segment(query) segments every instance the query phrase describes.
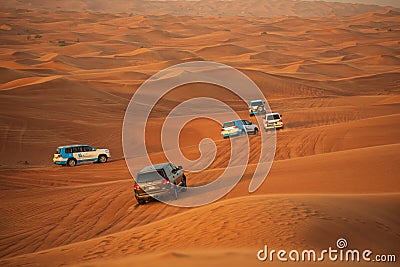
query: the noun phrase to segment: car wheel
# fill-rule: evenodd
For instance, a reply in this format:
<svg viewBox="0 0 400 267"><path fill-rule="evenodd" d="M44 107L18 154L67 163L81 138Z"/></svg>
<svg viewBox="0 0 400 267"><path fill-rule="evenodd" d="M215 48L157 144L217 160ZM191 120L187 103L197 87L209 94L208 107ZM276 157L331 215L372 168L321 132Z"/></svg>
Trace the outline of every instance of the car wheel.
<svg viewBox="0 0 400 267"><path fill-rule="evenodd" d="M171 192L170 191L171 195L171 198L175 200L179 199L178 198L178 192L176 186L177 185L172 185Z"/></svg>
<svg viewBox="0 0 400 267"><path fill-rule="evenodd" d="M145 200L137 198L136 198L139 205L144 205L145 204Z"/></svg>
<svg viewBox="0 0 400 267"><path fill-rule="evenodd" d="M180 191L185 192L187 191L187 182L186 177L187 176L183 175L183 179L182 190Z"/></svg>
<svg viewBox="0 0 400 267"><path fill-rule="evenodd" d="M107 156L103 155L100 155L98 158L98 162L101 163L106 163L108 159Z"/></svg>
<svg viewBox="0 0 400 267"><path fill-rule="evenodd" d="M254 130L254 135L257 135L258 133L258 129L256 127Z"/></svg>
<svg viewBox="0 0 400 267"><path fill-rule="evenodd" d="M72 167L74 167L76 164L76 160L74 159L68 159L67 164L67 166Z"/></svg>

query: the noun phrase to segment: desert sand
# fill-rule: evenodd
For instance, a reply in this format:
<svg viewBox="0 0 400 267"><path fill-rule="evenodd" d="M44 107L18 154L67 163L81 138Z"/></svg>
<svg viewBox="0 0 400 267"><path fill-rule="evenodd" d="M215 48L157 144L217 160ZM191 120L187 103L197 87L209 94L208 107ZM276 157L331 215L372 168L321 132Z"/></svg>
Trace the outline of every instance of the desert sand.
<svg viewBox="0 0 400 267"><path fill-rule="evenodd" d="M382 9L399 8L400 6L395 0L356 0L351 2L342 0L336 1L319 1L315 2L291 0L269 1L261 0L231 1L205 0L197 1L175 0L162 0L158 1L146 0L118 0L118 4L113 4L108 1L102 0L78 0L62 1L40 0L28 0L22 1L14 0L10 0L2 4L4 8L38 9L49 11L59 10L90 11L112 13L127 13L131 15L143 15L166 14L192 16L226 16L267 17L284 16L319 17L333 15L350 15L381 11Z"/></svg>
<svg viewBox="0 0 400 267"><path fill-rule="evenodd" d="M362 12L331 14L327 17L276 16L269 18L249 15L229 16L230 7L226 7L227 16L212 16L205 10L207 16L175 16L165 10L157 15L82 11L41 10L22 5L20 9L0 9L0 180L0 266L130 266L134 265L157 266L280 266L279 262L258 262L255 252L267 245L275 249L324 249L335 244L337 239L346 238L351 248L370 249L377 253L396 254L399 261L400 227L400 153L400 13L392 9L363 6ZM259 155L260 136L249 136L251 151L250 160L241 182L220 201L198 208L179 208L156 202L138 206L133 194L133 180L125 164L121 141L122 124L125 110L132 95L145 80L162 69L176 64L196 60L221 62L241 70L259 86L273 110L284 114L285 129L277 132L277 150L271 171L263 185L252 195L247 189ZM226 102L248 120L247 105L222 88L203 84L192 84L180 87L163 97L153 111L148 124L153 133L146 136L147 147L154 163L165 161L160 141L161 124L170 110L183 101L198 96L214 97ZM199 158L198 143L205 137L213 139L218 149L215 161L204 172L187 174L189 186L207 183L217 178L229 162L229 141L221 138L219 124L200 118L186 125L180 136L180 148L189 159ZM53 166L51 159L58 145L84 143L111 149L112 161L106 164L79 165L73 168ZM318 266L362 266L357 264L323 262L312 264ZM367 265L396 266L392 263L370 263ZM291 263L290 266L310 266L306 263Z"/></svg>

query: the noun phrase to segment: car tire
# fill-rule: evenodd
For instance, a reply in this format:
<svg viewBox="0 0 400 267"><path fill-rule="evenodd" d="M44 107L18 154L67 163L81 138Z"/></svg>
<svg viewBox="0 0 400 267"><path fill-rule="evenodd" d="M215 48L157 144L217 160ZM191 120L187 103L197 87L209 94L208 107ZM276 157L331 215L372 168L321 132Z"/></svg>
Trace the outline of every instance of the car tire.
<svg viewBox="0 0 400 267"><path fill-rule="evenodd" d="M137 201L139 205L144 205L146 201L142 199L136 198Z"/></svg>
<svg viewBox="0 0 400 267"><path fill-rule="evenodd" d="M187 190L187 182L186 177L187 176L183 175L183 182L182 187L183 187L181 191L184 192L188 191Z"/></svg>
<svg viewBox="0 0 400 267"><path fill-rule="evenodd" d="M106 163L108 159L107 156L103 155L99 155L98 160L99 163Z"/></svg>
<svg viewBox="0 0 400 267"><path fill-rule="evenodd" d="M68 159L67 164L68 167L72 167L76 166L76 162L77 163L75 159Z"/></svg>
<svg viewBox="0 0 400 267"><path fill-rule="evenodd" d="M254 135L257 135L258 133L258 129L256 127L254 130Z"/></svg>

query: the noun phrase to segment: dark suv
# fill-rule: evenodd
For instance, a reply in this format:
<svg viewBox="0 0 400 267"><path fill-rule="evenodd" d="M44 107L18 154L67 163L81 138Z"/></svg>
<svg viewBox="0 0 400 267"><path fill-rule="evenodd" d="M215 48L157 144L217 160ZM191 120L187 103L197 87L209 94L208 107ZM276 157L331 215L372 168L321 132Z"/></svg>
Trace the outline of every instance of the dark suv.
<svg viewBox="0 0 400 267"><path fill-rule="evenodd" d="M186 177L182 170L182 166L177 167L171 163L163 163L145 167L138 172L136 176L135 181L134 187L135 197L140 205L143 205L147 201L155 197L156 198L167 196L171 197L174 199L178 199L178 192L186 191Z"/></svg>

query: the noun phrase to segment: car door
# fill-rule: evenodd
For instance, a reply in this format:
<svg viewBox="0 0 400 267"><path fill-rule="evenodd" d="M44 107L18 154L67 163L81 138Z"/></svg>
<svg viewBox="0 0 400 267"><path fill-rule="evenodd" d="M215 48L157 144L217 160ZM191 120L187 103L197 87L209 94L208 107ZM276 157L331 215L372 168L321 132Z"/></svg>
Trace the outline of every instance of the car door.
<svg viewBox="0 0 400 267"><path fill-rule="evenodd" d="M84 146L82 147L82 151L83 159L86 161L96 161L97 159L97 157L95 149L90 146Z"/></svg>
<svg viewBox="0 0 400 267"><path fill-rule="evenodd" d="M78 163L83 162L84 162L84 156L82 152L83 151L81 146L76 146L72 147L73 158L74 157L77 161Z"/></svg>
<svg viewBox="0 0 400 267"><path fill-rule="evenodd" d="M237 120L236 122L235 120L235 125L236 125L242 133L244 131L247 132L246 128L242 120Z"/></svg>
<svg viewBox="0 0 400 267"><path fill-rule="evenodd" d="M78 160L81 162L86 162L88 159L86 152L84 150L84 146L79 146L78 148L77 146L77 151L78 151L77 155L79 158Z"/></svg>
<svg viewBox="0 0 400 267"><path fill-rule="evenodd" d="M73 157L73 152L71 147L66 148L62 149L61 149L60 153L62 157L64 160L68 160L69 158L73 158L74 156Z"/></svg>
<svg viewBox="0 0 400 267"><path fill-rule="evenodd" d="M247 120L242 120L244 127L247 133L248 132L252 132L254 131L254 127L253 127L252 123Z"/></svg>

